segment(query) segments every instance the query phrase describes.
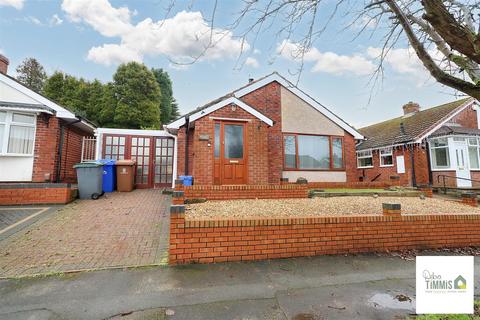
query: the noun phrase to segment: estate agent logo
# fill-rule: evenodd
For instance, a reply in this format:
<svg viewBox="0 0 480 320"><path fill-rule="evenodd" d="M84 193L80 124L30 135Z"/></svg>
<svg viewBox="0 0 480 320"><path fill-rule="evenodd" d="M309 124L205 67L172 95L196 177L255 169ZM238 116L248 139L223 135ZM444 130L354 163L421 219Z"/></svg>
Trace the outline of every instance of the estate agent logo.
<svg viewBox="0 0 480 320"><path fill-rule="evenodd" d="M417 295L416 308L417 314L432 313L432 314L447 313L465 313L469 314L473 313L473 267L474 259L470 256L421 256L416 258L416 297Z"/></svg>

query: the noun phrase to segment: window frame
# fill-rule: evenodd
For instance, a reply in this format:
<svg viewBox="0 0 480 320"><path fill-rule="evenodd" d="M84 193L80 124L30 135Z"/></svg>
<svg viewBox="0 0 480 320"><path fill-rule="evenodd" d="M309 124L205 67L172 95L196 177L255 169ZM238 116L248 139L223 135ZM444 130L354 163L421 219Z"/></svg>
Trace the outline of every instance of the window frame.
<svg viewBox="0 0 480 320"><path fill-rule="evenodd" d="M344 142L345 140L343 136L332 135L318 134L292 133L293 132L282 132L282 167L284 171L327 171L325 172L334 171L346 171L345 158L345 149ZM301 169L300 166L298 148L298 136L310 136L327 137L329 144L329 160L330 158L329 168L307 169ZM295 168L287 167L285 165L285 144L284 142L285 136L294 136L295 140L295 160L296 166ZM333 157L333 139L335 138L340 139L342 143L342 168L334 168Z"/></svg>
<svg viewBox="0 0 480 320"><path fill-rule="evenodd" d="M34 156L35 150L36 135L37 123L37 114L35 113L24 112L13 110L0 110L2 112L6 112L6 117L4 122L0 122L0 124L4 125L4 134L2 144L0 147L0 156L5 157L11 156L14 157L30 157ZM8 150L9 140L10 136L11 126L33 128L33 132L32 147L31 153L9 153ZM18 114L22 115L33 116L33 123L13 122L13 114Z"/></svg>
<svg viewBox="0 0 480 320"><path fill-rule="evenodd" d="M435 138L429 139L429 145L430 163L432 171L439 171L450 170L452 167L450 156L450 143L448 138L446 137L437 137L439 138ZM435 149L443 149L441 148L446 148L447 152L446 151L448 165L446 166L435 166L434 160L433 153ZM446 144L443 146L439 146L435 147L433 143L437 140L445 140Z"/></svg>
<svg viewBox="0 0 480 320"><path fill-rule="evenodd" d="M373 153L371 149L366 149L368 150L364 150L356 151L357 164L357 168L360 169L370 168L374 168L373 155ZM371 158L372 160L372 165L370 166L360 166L359 160L361 159L365 159L366 158ZM364 152L369 152L369 155L359 156L359 153L366 153Z"/></svg>
<svg viewBox="0 0 480 320"><path fill-rule="evenodd" d="M381 147L383 148L379 148L378 152L379 156L379 166L382 167L391 167L395 166L393 152L393 147ZM382 161L383 157L387 157L390 156L392 157L392 163L390 164L382 164ZM389 153L382 154L382 151L386 150L388 149L390 150Z"/></svg>
<svg viewBox="0 0 480 320"><path fill-rule="evenodd" d="M465 138L467 139L467 148L468 156L469 170L472 171L480 171L480 145L479 138L475 136L475 137L470 136L470 137ZM475 168L473 167L472 167L470 159L470 148L475 148L476 150L477 160L479 164L479 166ZM471 145L470 140L473 139L476 141L476 144L472 144Z"/></svg>

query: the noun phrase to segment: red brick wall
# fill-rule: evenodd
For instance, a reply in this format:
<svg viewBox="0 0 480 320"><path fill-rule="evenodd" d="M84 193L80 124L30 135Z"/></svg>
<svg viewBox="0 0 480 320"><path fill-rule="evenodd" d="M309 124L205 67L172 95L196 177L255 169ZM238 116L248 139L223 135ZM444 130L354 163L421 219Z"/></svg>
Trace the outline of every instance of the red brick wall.
<svg viewBox="0 0 480 320"><path fill-rule="evenodd" d="M53 116L50 117L43 115L37 118L37 124L35 142L34 159L32 179L33 182L42 182L46 181L46 175L50 174L50 181L56 181L56 169L59 164L58 149L60 138L60 125L66 123ZM65 182L76 182L76 174L73 165L81 161L81 157L82 139L89 134L78 129L70 127L64 127L64 137L61 162L60 181Z"/></svg>
<svg viewBox="0 0 480 320"><path fill-rule="evenodd" d="M470 107L467 108L457 115L450 121L448 122L451 122L459 124L464 127L473 128L478 128L477 115L475 110L474 110Z"/></svg>
<svg viewBox="0 0 480 320"><path fill-rule="evenodd" d="M344 140L344 158L347 182L354 182L358 181L357 173L356 150L356 144L355 140L353 136L346 132L345 131Z"/></svg>
<svg viewBox="0 0 480 320"><path fill-rule="evenodd" d="M456 171L454 170L448 170L443 171L433 171L432 174L433 178L432 185L438 187L442 187L443 185L443 178L438 179L439 174L440 175L445 175L453 177L456 177ZM456 182L456 178L445 178L445 183L447 187L455 187L457 186ZM480 181L480 171L470 171L471 175L471 179L475 180ZM480 182L473 181L472 184L473 187L480 187Z"/></svg>
<svg viewBox="0 0 480 320"><path fill-rule="evenodd" d="M35 142L34 157L32 180L34 182L42 182L46 181L46 174L50 174L50 181L55 181L56 168L57 162L58 144L60 131L59 128L59 121L57 117L42 115L37 118L37 122Z"/></svg>
<svg viewBox="0 0 480 320"><path fill-rule="evenodd" d="M177 137L177 151L176 149L177 155L177 174L178 176L185 175L185 159L186 137L186 129L187 128L183 127L178 130Z"/></svg>
<svg viewBox="0 0 480 320"><path fill-rule="evenodd" d="M284 185L272 185L245 185L223 186L196 185L189 187L184 187L178 190L184 190L186 199L192 199L205 198L209 200L221 200L244 199L267 199L290 198L308 198L308 189L307 185L296 185L292 184Z"/></svg>
<svg viewBox="0 0 480 320"><path fill-rule="evenodd" d="M60 181L65 182L76 182L76 170L72 167L81 161L81 157L82 145L83 137L87 135L86 133L76 128L66 127L64 131L64 139L62 151L61 167L60 176Z"/></svg>
<svg viewBox="0 0 480 320"><path fill-rule="evenodd" d="M398 181L386 182L378 181L380 182L323 182L309 183L304 185L291 183L279 185L278 184L260 185L246 185L224 186L196 185L185 187L177 187L178 190L183 190L187 199L196 199L203 198L211 200L255 199L258 198L268 199L287 198L304 198L308 197L308 190L312 189L335 188L356 188L360 189L381 188L385 188L398 185Z"/></svg>
<svg viewBox="0 0 480 320"><path fill-rule="evenodd" d="M66 187L64 188L31 188L17 189L19 188L11 189L0 189L0 205L17 205L40 204L65 204L74 200L76 195L76 190Z"/></svg>
<svg viewBox="0 0 480 320"><path fill-rule="evenodd" d="M395 149L393 153L394 166L388 167L380 167L380 162L379 153L377 149L372 152L373 160L373 168L357 169L358 178L364 176L364 181L370 181L375 178L378 174L382 174L374 181L380 181L384 182L391 181L396 181L392 179L391 180L391 176L397 176L401 178L398 181L400 185L411 185L411 166L410 155L409 151L403 149ZM402 155L404 156L405 166L405 174L398 174L397 171L396 157Z"/></svg>
<svg viewBox="0 0 480 320"><path fill-rule="evenodd" d="M195 180L195 184L202 185L213 185L214 155L213 156L214 145L214 125L215 121L212 117L244 119L249 120L246 124L246 151L248 156L247 161L247 184L264 184L268 183L268 169L267 138L268 126L260 120L249 113L238 107L233 112L230 106L225 106L195 121L195 129L191 140L192 144L189 149L192 150L191 159L194 159L191 172ZM200 135L206 135L210 136L210 141L200 141ZM179 158L182 156L179 152Z"/></svg>
<svg viewBox="0 0 480 320"><path fill-rule="evenodd" d="M415 177L417 185L429 184L430 183L429 178L429 171L428 154L428 150L425 148L420 147L416 147L415 149L414 147L414 158L415 164L414 169L415 173Z"/></svg>
<svg viewBox="0 0 480 320"><path fill-rule="evenodd" d="M247 260L257 260L331 254L396 251L394 250L474 246L480 245L480 215L433 215L389 216L371 216L299 218L248 220L217 220L195 221L186 220L183 213L171 213L169 263L173 265L189 263L204 263Z"/></svg>
<svg viewBox="0 0 480 320"><path fill-rule="evenodd" d="M281 123L281 85L276 82L272 82L263 87L256 90L240 98L243 101L256 109L274 121L274 125L268 129L268 171L268 183L279 183L281 178L283 166L283 152L282 148L283 144L283 140Z"/></svg>
<svg viewBox="0 0 480 320"><path fill-rule="evenodd" d="M410 150L401 148L396 148L393 153L394 165L390 167L380 167L380 159L378 150L373 150L373 168L357 169L358 178L365 174L365 180L370 181L379 174L382 174L374 181L381 181L385 182L390 181L394 183L396 181L391 179L391 176L397 176L401 179L396 180L398 184L406 186L412 185L412 165L411 161ZM414 148L415 176L417 185L422 184L429 184L428 158L426 149L417 146ZM397 168L396 157L402 155L404 156L405 166L405 173L401 174L397 173Z"/></svg>

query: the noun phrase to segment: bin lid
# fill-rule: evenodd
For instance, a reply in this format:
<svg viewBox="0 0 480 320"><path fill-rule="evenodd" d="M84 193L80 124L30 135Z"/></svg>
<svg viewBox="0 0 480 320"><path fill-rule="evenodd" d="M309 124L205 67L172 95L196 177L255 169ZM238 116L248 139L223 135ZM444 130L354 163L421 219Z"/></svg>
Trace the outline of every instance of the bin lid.
<svg viewBox="0 0 480 320"><path fill-rule="evenodd" d="M94 168L103 166L103 164L96 162L85 162L81 163L78 163L73 166L73 168Z"/></svg>
<svg viewBox="0 0 480 320"><path fill-rule="evenodd" d="M129 166L135 165L135 161L133 160L117 160L116 163L117 166L124 165L131 165Z"/></svg>
<svg viewBox="0 0 480 320"><path fill-rule="evenodd" d="M111 159L100 159L96 161L104 165L115 165L116 163L116 161Z"/></svg>

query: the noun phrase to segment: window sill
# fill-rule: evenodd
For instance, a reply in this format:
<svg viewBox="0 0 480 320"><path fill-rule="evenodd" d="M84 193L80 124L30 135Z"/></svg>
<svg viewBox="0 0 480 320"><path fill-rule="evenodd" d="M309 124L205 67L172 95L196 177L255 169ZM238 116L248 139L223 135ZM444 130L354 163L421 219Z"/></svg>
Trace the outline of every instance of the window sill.
<svg viewBox="0 0 480 320"><path fill-rule="evenodd" d="M1 154L0 152L0 157L32 157L35 155L31 154Z"/></svg>
<svg viewBox="0 0 480 320"><path fill-rule="evenodd" d="M345 168L333 169L301 169L287 168L283 168L283 171L291 171L295 172L295 171L318 172L344 172L345 170Z"/></svg>
<svg viewBox="0 0 480 320"><path fill-rule="evenodd" d="M434 172L449 171L457 171L455 170L457 169L448 167L446 168L437 168L433 169L432 167L431 171Z"/></svg>
<svg viewBox="0 0 480 320"><path fill-rule="evenodd" d="M380 167L393 167L396 165L392 164L390 165L380 165Z"/></svg>
<svg viewBox="0 0 480 320"><path fill-rule="evenodd" d="M374 166L370 166L358 167L357 165L357 169L365 169L374 168Z"/></svg>

